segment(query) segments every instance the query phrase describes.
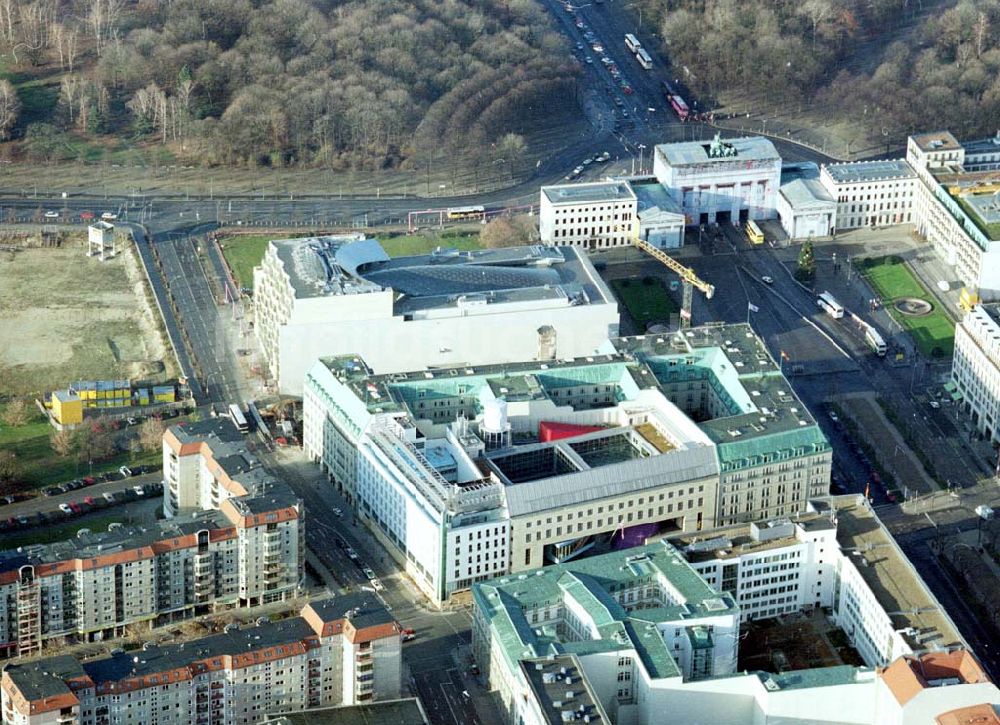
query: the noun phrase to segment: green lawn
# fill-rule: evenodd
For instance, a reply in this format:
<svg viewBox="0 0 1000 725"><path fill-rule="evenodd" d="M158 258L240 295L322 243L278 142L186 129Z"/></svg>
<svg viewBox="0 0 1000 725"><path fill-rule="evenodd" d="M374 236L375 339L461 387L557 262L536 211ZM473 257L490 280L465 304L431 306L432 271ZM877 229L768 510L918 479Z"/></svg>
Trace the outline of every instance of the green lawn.
<svg viewBox="0 0 1000 725"><path fill-rule="evenodd" d="M612 288L635 322L641 334L650 324L659 323L665 324L669 322L670 315L677 312L677 307L660 281L653 278L642 279L615 279L610 282Z"/></svg>
<svg viewBox="0 0 1000 725"><path fill-rule="evenodd" d="M862 264L863 273L876 292L880 295L887 310L911 335L923 354L928 356L948 358L952 355L954 340L954 325L950 318L940 309L936 300L914 277L902 261L896 257L881 257L867 260ZM910 316L899 313L891 303L902 297L912 297L922 299L932 304L935 308L930 314L923 316Z"/></svg>
<svg viewBox="0 0 1000 725"><path fill-rule="evenodd" d="M79 461L75 455L62 458L55 455L50 446L50 434L53 429L37 411L27 424L13 428L0 423L0 448L14 452L22 469L22 490L36 489L86 475L103 473L116 470L125 464L152 465L160 463L162 459L162 452L138 453L125 452L102 461L94 461L92 468L88 461Z"/></svg>
<svg viewBox="0 0 1000 725"><path fill-rule="evenodd" d="M392 257L426 254L438 247L450 247L465 251L480 249L478 231L469 232L455 230L442 233L424 233L412 235L388 236L376 235L386 252ZM259 265L266 250L268 241L284 235L264 235L234 236L221 239L220 244L224 256L237 283L241 287L252 288L252 271L255 266ZM287 237L302 236L301 232L289 232Z"/></svg>
<svg viewBox="0 0 1000 725"><path fill-rule="evenodd" d="M260 264L266 250L268 242L273 239L274 235L267 235L261 236L249 235L247 236L232 236L220 240L220 245L225 259L239 287L253 288L253 268Z"/></svg>

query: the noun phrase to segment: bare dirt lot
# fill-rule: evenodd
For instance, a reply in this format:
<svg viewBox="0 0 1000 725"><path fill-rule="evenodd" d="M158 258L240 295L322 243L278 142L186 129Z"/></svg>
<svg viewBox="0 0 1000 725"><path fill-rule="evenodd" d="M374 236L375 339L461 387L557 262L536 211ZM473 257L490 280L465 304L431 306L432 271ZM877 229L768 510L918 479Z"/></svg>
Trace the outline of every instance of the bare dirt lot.
<svg viewBox="0 0 1000 725"><path fill-rule="evenodd" d="M82 235L66 240L61 247L30 247L14 253L0 251L0 394L32 394L63 387L75 380L121 378L152 380L166 379L174 369L160 330L160 320L148 303L145 280L132 248L105 262L87 257Z"/></svg>

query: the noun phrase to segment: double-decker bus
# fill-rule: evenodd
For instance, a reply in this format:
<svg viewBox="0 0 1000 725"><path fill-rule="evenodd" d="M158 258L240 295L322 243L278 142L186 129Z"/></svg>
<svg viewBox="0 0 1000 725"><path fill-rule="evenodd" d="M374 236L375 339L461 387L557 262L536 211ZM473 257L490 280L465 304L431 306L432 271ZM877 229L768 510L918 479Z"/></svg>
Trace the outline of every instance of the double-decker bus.
<svg viewBox="0 0 1000 725"><path fill-rule="evenodd" d="M246 432L250 429L248 423L239 405L234 403L229 405L229 416L236 427L241 432Z"/></svg>
<svg viewBox="0 0 1000 725"><path fill-rule="evenodd" d="M651 70L653 66L651 57L649 55L646 50L640 47L635 53L636 59L643 68L647 70Z"/></svg>
<svg viewBox="0 0 1000 725"><path fill-rule="evenodd" d="M865 332L865 341L872 350L880 357L885 357L887 350L887 346L885 341L873 326L867 326Z"/></svg>
<svg viewBox="0 0 1000 725"><path fill-rule="evenodd" d="M447 218L450 220L473 219L478 219L483 217L486 209L482 206L467 206L465 207L456 207L447 209Z"/></svg>
<svg viewBox="0 0 1000 725"><path fill-rule="evenodd" d="M764 243L765 239L763 233L758 226L753 220L748 220L745 227L747 236L751 243L755 245L760 245Z"/></svg>
<svg viewBox="0 0 1000 725"><path fill-rule="evenodd" d="M641 49L641 44L639 40L634 35L630 33L625 35L625 44L629 51L634 54Z"/></svg>
<svg viewBox="0 0 1000 725"><path fill-rule="evenodd" d="M845 308L827 291L825 291L817 297L817 305L833 318L838 319L843 317L845 313Z"/></svg>

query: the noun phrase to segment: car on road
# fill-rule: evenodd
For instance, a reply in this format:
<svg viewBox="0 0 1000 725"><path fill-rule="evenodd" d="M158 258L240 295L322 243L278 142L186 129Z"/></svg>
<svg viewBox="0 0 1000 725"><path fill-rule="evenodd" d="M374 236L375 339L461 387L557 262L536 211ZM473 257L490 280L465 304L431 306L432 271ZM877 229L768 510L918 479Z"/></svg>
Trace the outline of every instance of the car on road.
<svg viewBox="0 0 1000 725"><path fill-rule="evenodd" d="M370 580L376 579L375 573L372 569L368 567L364 567L362 570L365 576Z"/></svg>
<svg viewBox="0 0 1000 725"><path fill-rule="evenodd" d="M631 86L626 84L623 84L622 88L623 92L627 95L632 95L634 91L633 90Z"/></svg>
<svg viewBox="0 0 1000 725"><path fill-rule="evenodd" d="M606 67L610 67L612 64L613 66L613 61L609 58L607 56L603 56L601 59L602 65L603 63Z"/></svg>
<svg viewBox="0 0 1000 725"><path fill-rule="evenodd" d="M103 212L101 215L101 220L108 222L117 221L118 217L117 213L107 212Z"/></svg>
<svg viewBox="0 0 1000 725"><path fill-rule="evenodd" d="M404 642L413 640L416 636L415 630L411 628L406 628L401 630L401 638Z"/></svg>
<svg viewBox="0 0 1000 725"><path fill-rule="evenodd" d="M585 46L582 42L578 42L577 44L576 42L576 49L579 50L584 50Z"/></svg>
<svg viewBox="0 0 1000 725"><path fill-rule="evenodd" d="M60 215L60 212L51 210L44 213L44 217L47 219L58 219Z"/></svg>
<svg viewBox="0 0 1000 725"><path fill-rule="evenodd" d="M578 20L575 24L577 28L581 30L585 29L586 25L585 24L582 20Z"/></svg>
<svg viewBox="0 0 1000 725"><path fill-rule="evenodd" d="M896 495L891 491L887 490L885 496L886 500L890 503L896 503L897 499Z"/></svg>
<svg viewBox="0 0 1000 725"><path fill-rule="evenodd" d="M336 517L340 518L342 515L342 510L339 508L334 508L333 507L332 512Z"/></svg>
<svg viewBox="0 0 1000 725"><path fill-rule="evenodd" d="M61 503L58 508L62 512L67 515L72 515L73 511L68 503Z"/></svg>
<svg viewBox="0 0 1000 725"><path fill-rule="evenodd" d="M589 164L593 163L593 160L590 156L581 162L581 165L585 167L591 165Z"/></svg>
<svg viewBox="0 0 1000 725"><path fill-rule="evenodd" d="M620 98L615 97L614 101L615 105L619 107L619 108L623 106L624 106L624 101Z"/></svg>
<svg viewBox="0 0 1000 725"><path fill-rule="evenodd" d="M578 165L578 166L574 168L573 173L574 175L578 175L582 173L584 170L584 166L580 165Z"/></svg>
<svg viewBox="0 0 1000 725"><path fill-rule="evenodd" d="M766 275L761 277L761 281L766 284L770 285L774 283L774 279L771 277Z"/></svg>
<svg viewBox="0 0 1000 725"><path fill-rule="evenodd" d="M377 592L383 591L385 588L384 586L378 578L375 578L370 580L371 585L373 589Z"/></svg>
<svg viewBox="0 0 1000 725"><path fill-rule="evenodd" d="M594 63L593 58L590 56L586 56L585 60L586 64L591 65Z"/></svg>
<svg viewBox="0 0 1000 725"><path fill-rule="evenodd" d="M348 546L345 550L347 555L351 560L355 562L359 560L359 556L353 548Z"/></svg>
<svg viewBox="0 0 1000 725"><path fill-rule="evenodd" d="M95 213L88 211L84 211L79 214L81 221L92 221L95 217Z"/></svg>
<svg viewBox="0 0 1000 725"><path fill-rule="evenodd" d="M829 410L828 415L831 421L837 423L835 422L839 422L839 417L835 411L833 410Z"/></svg>
<svg viewBox="0 0 1000 725"><path fill-rule="evenodd" d="M628 119L629 118L629 114L626 110L622 110L622 114L621 112L622 118Z"/></svg>
<svg viewBox="0 0 1000 725"><path fill-rule="evenodd" d="M934 400L930 400L929 404L932 409L940 409L941 405L938 401Z"/></svg>
<svg viewBox="0 0 1000 725"><path fill-rule="evenodd" d="M594 52L599 53L603 53L604 51L604 46L600 43L593 43L591 47Z"/></svg>

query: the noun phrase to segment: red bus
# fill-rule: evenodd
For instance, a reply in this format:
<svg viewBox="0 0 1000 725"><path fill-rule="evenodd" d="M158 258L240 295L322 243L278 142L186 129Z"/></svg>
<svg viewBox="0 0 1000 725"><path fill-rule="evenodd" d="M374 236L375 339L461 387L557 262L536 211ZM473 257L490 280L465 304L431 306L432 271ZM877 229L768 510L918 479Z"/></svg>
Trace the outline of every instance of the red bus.
<svg viewBox="0 0 1000 725"><path fill-rule="evenodd" d="M690 112L689 108L681 96L677 95L671 95L669 98L670 105L678 117L682 122L688 119Z"/></svg>

